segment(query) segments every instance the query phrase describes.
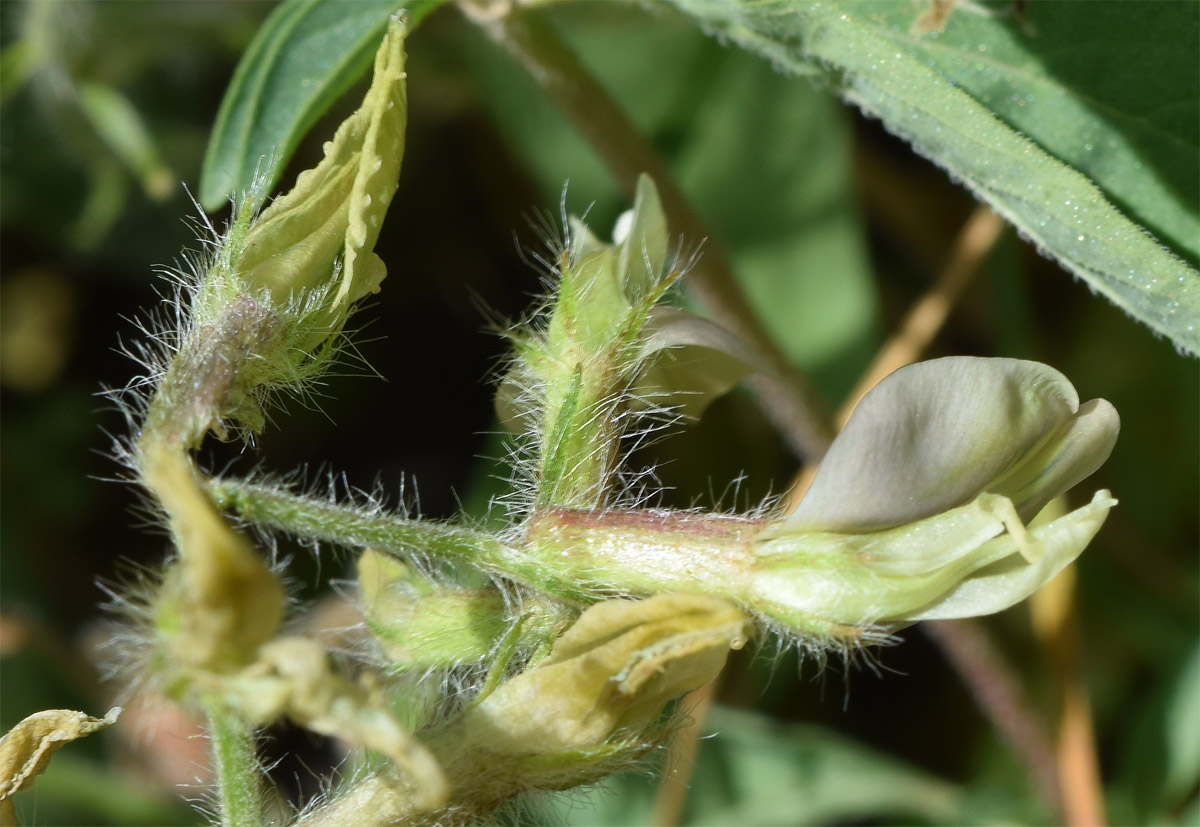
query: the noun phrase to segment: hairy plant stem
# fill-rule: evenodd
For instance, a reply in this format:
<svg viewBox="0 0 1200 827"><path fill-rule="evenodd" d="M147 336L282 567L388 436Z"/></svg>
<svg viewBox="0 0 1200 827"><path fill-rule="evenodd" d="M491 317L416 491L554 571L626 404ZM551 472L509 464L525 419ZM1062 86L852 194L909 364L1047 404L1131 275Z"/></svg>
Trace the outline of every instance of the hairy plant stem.
<svg viewBox="0 0 1200 827"><path fill-rule="evenodd" d="M272 487L222 479L209 484L217 503L243 520L304 538L375 549L403 556L465 564L523 583L562 600L591 603L604 597L672 591L699 592L740 600L743 576L752 564L749 543L764 521L723 515L658 512L573 510L552 508L536 511L525 524L522 538L509 544L491 535L455 525L408 518L292 494Z"/></svg>
<svg viewBox="0 0 1200 827"><path fill-rule="evenodd" d="M261 769L256 754L252 729L218 697L209 697L202 701L207 718L214 774L217 783L220 823L223 827L259 827L263 824L264 808L261 783Z"/></svg>
<svg viewBox="0 0 1200 827"><path fill-rule="evenodd" d="M786 553L787 541L768 537L772 522L765 518L684 512L568 509L536 509L522 525L519 534L504 538L445 523L434 523L293 494L273 487L220 479L209 486L218 504L246 521L308 539L327 541L349 547L370 548L420 563L425 560L463 564L518 583L558 600L586 606L611 597L634 597L664 593L701 594L730 601L802 641L820 646L858 645L872 628L847 617L833 616L840 610L819 601L796 603L787 589L779 591L774 573L794 563L821 571L841 560L853 559L853 552L815 552L817 563ZM835 534L826 535L835 546L840 541ZM766 546L766 562L756 555Z"/></svg>
<svg viewBox="0 0 1200 827"><path fill-rule="evenodd" d="M790 364L758 320L737 283L727 256L674 182L663 160L638 132L622 110L550 26L537 15L514 6L507 14L496 14L493 7L463 1L463 11L527 70L541 89L575 125L607 165L628 196L633 198L639 174L648 173L657 185L669 227L685 239L705 240L704 254L687 280L690 292L712 319L743 339L758 351L771 369L771 375L758 375L747 383L763 409L799 457L814 463L825 453L833 434L825 407L800 374Z"/></svg>
<svg viewBox="0 0 1200 827"><path fill-rule="evenodd" d="M194 330L183 343L157 388L149 406L139 442L159 441L179 451L197 450L211 428L223 435L222 412L235 412L246 407L247 388L244 377L247 367L280 336L279 322L268 306L244 293L236 293L228 296L228 303L216 318Z"/></svg>
<svg viewBox="0 0 1200 827"><path fill-rule="evenodd" d="M289 533L302 538L326 541L352 547L411 552L419 558L464 563L490 569L503 562L507 554L504 544L492 535L447 523L416 519L289 493L271 485L255 484L228 479L214 479L209 482L209 490L218 505L248 522Z"/></svg>

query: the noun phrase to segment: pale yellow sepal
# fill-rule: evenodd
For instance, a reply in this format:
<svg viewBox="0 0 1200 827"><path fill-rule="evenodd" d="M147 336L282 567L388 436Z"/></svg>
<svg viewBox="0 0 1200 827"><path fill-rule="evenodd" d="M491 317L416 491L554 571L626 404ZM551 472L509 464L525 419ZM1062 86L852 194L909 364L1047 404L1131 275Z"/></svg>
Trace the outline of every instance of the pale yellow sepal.
<svg viewBox="0 0 1200 827"><path fill-rule="evenodd" d="M277 577L244 538L233 531L204 491L186 456L166 443L155 440L143 444L142 469L148 487L157 494L166 510L180 557L169 569L155 607L156 629L174 666L223 671L253 661L259 646L273 636L283 616L284 591Z"/></svg>
<svg viewBox="0 0 1200 827"><path fill-rule="evenodd" d="M455 778L493 776L489 782L503 787L506 771L515 785L531 780L533 767L551 777L558 771L571 768L582 755L629 743L638 744L669 702L715 678L731 650L743 647L753 630L749 616L728 602L702 595L661 594L641 600L612 599L591 606L555 643L549 656L532 668L504 683L458 721L448 736L439 737L437 751L442 760L456 765Z"/></svg>
<svg viewBox="0 0 1200 827"><path fill-rule="evenodd" d="M300 174L293 189L266 208L245 235L243 248L232 263L239 279L253 287L267 287L278 302L288 302L311 290L329 291L323 299L339 327L352 303L377 290L387 271L381 260L372 252L387 208L397 187L404 146L406 121L405 24L394 16L375 58L373 80L360 108L345 121L325 147L325 157L316 167Z"/></svg>

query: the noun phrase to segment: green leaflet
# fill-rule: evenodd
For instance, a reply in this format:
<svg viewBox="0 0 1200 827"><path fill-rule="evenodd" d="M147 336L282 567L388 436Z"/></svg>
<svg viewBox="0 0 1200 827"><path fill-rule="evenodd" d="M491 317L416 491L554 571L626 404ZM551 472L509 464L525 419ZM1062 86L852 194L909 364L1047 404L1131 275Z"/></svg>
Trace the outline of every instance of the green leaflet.
<svg viewBox="0 0 1200 827"><path fill-rule="evenodd" d="M254 191L256 198L266 198L305 132L367 69L386 28L388 16L398 8L407 8L409 29L440 4L441 0L368 0L287 0L270 15L243 56L221 104L205 156L198 197L205 210L218 210L232 193ZM258 176L265 185L252 186Z"/></svg>
<svg viewBox="0 0 1200 827"><path fill-rule="evenodd" d="M821 73L844 98L876 117L965 184L1059 262L1126 311L1189 352L1200 353L1200 275L1188 262L1200 260L1196 179L1197 137L1196 8L1194 4L1145 4L1042 2L1028 7L1033 30L1027 33L1013 18L954 10L943 35L909 35L918 10L905 3L800 3L675 0L678 6L701 22L796 73ZM1173 50L1183 57L1144 59L1139 52L1165 53ZM1104 71L1118 55L1122 72ZM1107 86L1092 78L1122 76Z"/></svg>
<svg viewBox="0 0 1200 827"><path fill-rule="evenodd" d="M171 191L174 185L172 172L164 166L154 139L138 111L120 91L109 85L90 82L81 82L78 90L80 107L104 142L138 178L146 192L156 198L165 198Z"/></svg>

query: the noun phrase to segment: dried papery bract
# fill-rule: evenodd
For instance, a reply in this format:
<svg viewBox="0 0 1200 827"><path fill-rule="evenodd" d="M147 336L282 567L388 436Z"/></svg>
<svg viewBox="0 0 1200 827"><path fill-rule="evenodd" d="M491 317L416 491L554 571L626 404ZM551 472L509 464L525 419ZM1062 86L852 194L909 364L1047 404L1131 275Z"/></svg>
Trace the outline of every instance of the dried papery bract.
<svg viewBox="0 0 1200 827"><path fill-rule="evenodd" d="M17 824L11 795L32 787L37 776L45 770L55 752L66 744L112 725L122 710L118 707L112 709L102 718L91 717L82 712L60 709L42 711L26 717L0 739L0 824Z"/></svg>
<svg viewBox="0 0 1200 827"><path fill-rule="evenodd" d="M432 754L397 722L390 712L380 686L351 682L336 672L327 654L317 641L298 637L280 637L262 646L255 662L237 674L222 681L220 687L228 703L254 723L264 725L285 717L315 732L334 737L379 753L389 759L404 781L400 786L416 811L433 810L445 802L448 792L446 778Z"/></svg>

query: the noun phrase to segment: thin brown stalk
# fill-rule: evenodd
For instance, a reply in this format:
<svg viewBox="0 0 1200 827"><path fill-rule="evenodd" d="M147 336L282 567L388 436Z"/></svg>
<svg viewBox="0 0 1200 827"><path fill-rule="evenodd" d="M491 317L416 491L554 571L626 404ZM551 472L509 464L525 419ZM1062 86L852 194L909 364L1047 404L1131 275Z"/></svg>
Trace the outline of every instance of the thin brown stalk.
<svg viewBox="0 0 1200 827"><path fill-rule="evenodd" d="M939 274L933 286L910 310L895 333L880 350L838 414L837 425L839 430L846 424L853 409L869 389L898 368L916 361L929 346L943 326L951 310L999 239L1005 225L1004 221L986 205L980 205L970 215L956 238L951 257Z"/></svg>
<svg viewBox="0 0 1200 827"><path fill-rule="evenodd" d="M550 100L568 117L607 165L626 194L632 198L639 175L646 172L655 180L670 229L687 240L704 242L703 255L686 282L692 296L712 319L743 339L760 352L774 375L757 377L748 384L762 408L800 458L815 462L824 454L832 435L825 408L800 374L789 363L752 311L738 284L727 255L674 182L664 161L632 124L624 112L540 15L506 3L463 2L460 8L516 59L526 70Z"/></svg>
<svg viewBox="0 0 1200 827"><path fill-rule="evenodd" d="M945 620L924 622L922 629L936 644L971 692L973 698L1002 739L1019 759L1032 783L1044 801L1056 807L1061 803L1061 790L1053 743L1022 690L1013 670L991 639L984 626L973 620Z"/></svg>
<svg viewBox="0 0 1200 827"><path fill-rule="evenodd" d="M1077 606L1075 599L1075 568L1071 566L1034 596L1032 607L1033 628L1051 664L1058 704L1057 773L1061 782L1062 814L1067 827L1104 827L1108 823L1096 747L1089 696L1083 675Z"/></svg>
<svg viewBox="0 0 1200 827"><path fill-rule="evenodd" d="M657 787L651 823L656 827L676 827L681 824L684 810L706 720L713 704L721 681L721 674L712 681L684 696L679 702L680 708L686 710L690 717L687 723L675 733L669 745L665 764L666 770Z"/></svg>

